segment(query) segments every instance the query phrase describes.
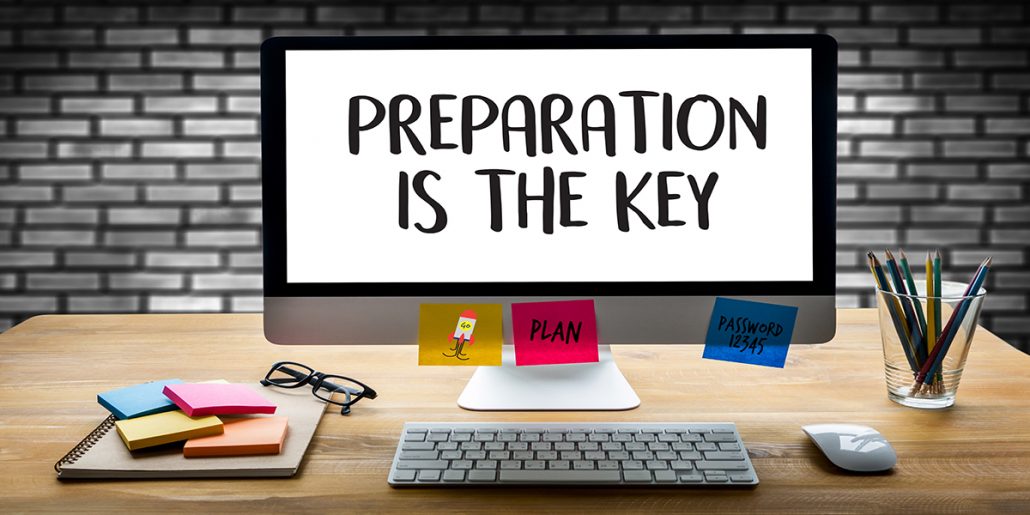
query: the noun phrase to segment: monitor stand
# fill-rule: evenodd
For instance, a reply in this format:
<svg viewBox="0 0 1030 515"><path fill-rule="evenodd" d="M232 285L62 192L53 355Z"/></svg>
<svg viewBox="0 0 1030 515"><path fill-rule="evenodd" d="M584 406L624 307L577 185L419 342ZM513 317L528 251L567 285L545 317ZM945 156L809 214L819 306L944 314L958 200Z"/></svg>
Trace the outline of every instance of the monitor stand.
<svg viewBox="0 0 1030 515"><path fill-rule="evenodd" d="M513 346L505 344L502 348L502 367L478 367L458 399L458 405L464 409L480 411L560 411L589 410L604 411L633 409L640 405L640 400L613 360L610 347L606 345L599 345L599 362L595 363L515 367Z"/></svg>

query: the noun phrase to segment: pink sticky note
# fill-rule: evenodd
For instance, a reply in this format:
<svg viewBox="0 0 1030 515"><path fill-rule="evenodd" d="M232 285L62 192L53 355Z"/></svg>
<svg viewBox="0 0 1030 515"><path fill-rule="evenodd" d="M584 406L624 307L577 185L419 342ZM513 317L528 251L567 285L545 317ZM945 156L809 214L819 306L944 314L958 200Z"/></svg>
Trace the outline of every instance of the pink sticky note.
<svg viewBox="0 0 1030 515"><path fill-rule="evenodd" d="M512 303L513 333L517 366L598 362L598 339L594 304L593 300L522 303Z"/></svg>
<svg viewBox="0 0 1030 515"><path fill-rule="evenodd" d="M226 415L245 414L270 414L276 412L276 405L270 402L247 385L223 383L189 383L169 385L162 392L189 416Z"/></svg>

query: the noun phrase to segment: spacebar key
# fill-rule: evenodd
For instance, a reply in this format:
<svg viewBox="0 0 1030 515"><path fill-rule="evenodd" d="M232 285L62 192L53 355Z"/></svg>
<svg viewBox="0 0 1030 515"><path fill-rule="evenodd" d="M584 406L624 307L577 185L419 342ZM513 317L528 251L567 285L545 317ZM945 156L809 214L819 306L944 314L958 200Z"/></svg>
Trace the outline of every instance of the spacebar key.
<svg viewBox="0 0 1030 515"><path fill-rule="evenodd" d="M619 483L621 478L619 471L615 470L501 470L499 480L503 481L532 483L567 482L604 482Z"/></svg>

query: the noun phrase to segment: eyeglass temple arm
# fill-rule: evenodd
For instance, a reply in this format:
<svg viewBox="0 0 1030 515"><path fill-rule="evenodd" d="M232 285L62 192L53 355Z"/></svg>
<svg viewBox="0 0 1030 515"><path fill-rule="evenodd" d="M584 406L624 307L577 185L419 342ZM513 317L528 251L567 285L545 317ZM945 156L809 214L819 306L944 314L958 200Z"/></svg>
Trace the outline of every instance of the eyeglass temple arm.
<svg viewBox="0 0 1030 515"><path fill-rule="evenodd" d="M328 381L323 381L322 386L333 391L345 391L356 396L361 391L332 383ZM299 371L295 370L285 366L280 366L279 370L293 377L297 380L302 380L308 377L310 375ZM269 382L291 382L287 379L281 378L279 379L270 379ZM319 375L317 372L315 375Z"/></svg>

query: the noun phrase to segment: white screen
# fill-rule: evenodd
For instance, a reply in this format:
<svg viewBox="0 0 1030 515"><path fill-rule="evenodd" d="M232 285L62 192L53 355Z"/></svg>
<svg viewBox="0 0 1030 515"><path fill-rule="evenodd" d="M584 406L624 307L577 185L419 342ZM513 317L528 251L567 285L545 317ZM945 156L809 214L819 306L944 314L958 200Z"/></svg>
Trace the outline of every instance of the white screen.
<svg viewBox="0 0 1030 515"><path fill-rule="evenodd" d="M811 49L580 49L570 50L286 50L287 282L325 283L424 282L812 281ZM473 94L488 97L500 111L513 95L526 95L534 108L536 156L528 156L525 132L510 131L510 151L503 151L502 116L472 135L471 154L462 151L462 98ZM492 230L490 177L474 174L479 169L507 169L526 176L528 195L542 194L545 166L554 169L554 232L544 234L542 201L527 202L528 228L518 227L518 176L500 177L501 231ZM709 149L688 148L676 127L683 102L699 94L713 97L723 115L723 129ZM560 125L575 146L573 156L555 135L552 153L542 153L541 109L546 95L561 94L571 100L572 117ZM416 98L422 114L409 125L426 153L417 154L402 129L399 154L390 153L390 101L399 94ZM581 117L587 98L600 94L611 100L615 155L608 156L602 132L589 132L589 150L584 150ZM715 134L716 107L711 101L697 101L684 110L688 140L701 147ZM352 96L371 96L383 104L384 120L374 127L353 132L348 124ZM654 174L631 201L656 227L649 230L635 211L626 208L628 232L618 228L617 173L623 172L629 194L649 171ZM428 169L441 176L424 180L425 192L446 211L447 223L439 232L421 232L436 222L434 209L411 189L415 174ZM440 124L440 142L459 144L457 149L431 149L430 96L452 94L458 99L440 101L440 114L453 120ZM571 220L588 222L586 226L561 226L560 173L575 170L587 175L569 179L570 192L583 198L570 201ZM636 152L634 99L619 94L632 90L653 91L660 96L643 98L646 151ZM684 225L659 226L658 171L682 171L685 176L667 177L668 207L667 219L683 221ZM718 176L707 198L708 229L699 227L699 203L687 176L695 177L700 194L714 171ZM739 113L731 117L731 98L766 132L764 150ZM407 172L408 228L400 227L400 172ZM472 100L472 123L483 122L489 115L486 100ZM513 102L508 112L510 126L525 125L523 103ZM589 125L604 125L603 102L595 101L588 110ZM373 101L359 100L359 125L374 121ZM664 93L671 94L671 125L663 120ZM412 111L411 102L401 101L396 116L403 121ZM671 127L671 151L663 147L665 127ZM349 146L351 132L360 138L356 155ZM759 95L765 98L765 120L758 116ZM730 126L736 128L736 149L730 149ZM551 112L558 118L564 105L555 102Z"/></svg>

